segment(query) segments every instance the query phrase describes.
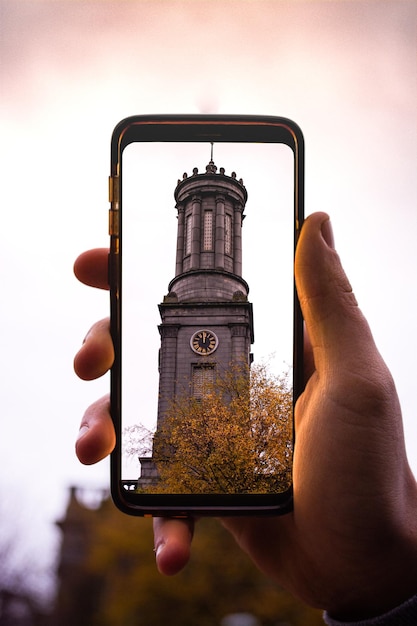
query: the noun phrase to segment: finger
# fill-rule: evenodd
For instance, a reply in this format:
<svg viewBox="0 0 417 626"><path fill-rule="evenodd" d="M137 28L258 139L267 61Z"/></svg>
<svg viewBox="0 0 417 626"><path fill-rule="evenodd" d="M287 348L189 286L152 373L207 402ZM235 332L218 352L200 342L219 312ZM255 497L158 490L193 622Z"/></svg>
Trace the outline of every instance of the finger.
<svg viewBox="0 0 417 626"><path fill-rule="evenodd" d="M74 272L79 281L87 285L103 289L109 289L108 268L108 260L109 250L106 248L97 248L82 253L76 260L74 264Z"/></svg>
<svg viewBox="0 0 417 626"><path fill-rule="evenodd" d="M315 213L307 218L302 229L296 252L295 270L297 290L307 329L313 350L316 369L327 367L329 371L342 363L347 364L346 359L357 362L361 355L365 356L373 342L368 325L361 312L334 247L333 238L329 217L324 213Z"/></svg>
<svg viewBox="0 0 417 626"><path fill-rule="evenodd" d="M107 394L88 408L82 420L78 437L76 443L76 454L81 463L88 465L96 463L106 457L113 449L115 445L115 433L113 423L111 419L109 397Z"/></svg>
<svg viewBox="0 0 417 626"><path fill-rule="evenodd" d="M191 545L194 529L194 519L182 519L154 518L154 534L156 558L157 566L160 573L170 576L175 574L182 570L188 562L190 555Z"/></svg>
<svg viewBox="0 0 417 626"><path fill-rule="evenodd" d="M114 350L109 328L109 319L107 318L94 324L88 333L81 348L76 355L74 359L74 368L77 375L84 380L93 380L105 374L112 366L114 359Z"/></svg>

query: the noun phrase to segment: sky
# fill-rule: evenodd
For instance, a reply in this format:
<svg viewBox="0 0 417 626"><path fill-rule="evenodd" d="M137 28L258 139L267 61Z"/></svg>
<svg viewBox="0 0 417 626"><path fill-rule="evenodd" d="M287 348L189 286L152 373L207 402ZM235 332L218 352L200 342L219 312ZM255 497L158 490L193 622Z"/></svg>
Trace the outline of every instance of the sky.
<svg viewBox="0 0 417 626"><path fill-rule="evenodd" d="M107 246L108 181L111 131L120 119L136 113L219 113L280 115L294 119L302 128L306 143L306 214L322 209L331 215L337 249L379 348L395 378L403 410L408 453L412 467L417 473L417 433L415 402L417 211L416 45L417 3L405 0L341 1L160 1L2 0L0 4L1 52L1 99L0 110L2 201L0 264L2 280L1 366L0 491L5 510L0 530L5 537L24 533L24 546L41 561L51 562L59 537L52 523L64 513L69 485L108 486L108 460L93 467L81 467L74 454L74 441L84 409L108 390L108 377L89 383L77 380L72 368L72 359L92 322L108 315L108 295L78 284L71 269L77 255L88 248ZM172 190L182 172L207 163L180 163L172 176ZM174 270L159 287L158 303ZM174 265L175 241L166 247ZM167 207L167 215L173 220L173 203ZM235 170L234 164L217 164Z"/></svg>

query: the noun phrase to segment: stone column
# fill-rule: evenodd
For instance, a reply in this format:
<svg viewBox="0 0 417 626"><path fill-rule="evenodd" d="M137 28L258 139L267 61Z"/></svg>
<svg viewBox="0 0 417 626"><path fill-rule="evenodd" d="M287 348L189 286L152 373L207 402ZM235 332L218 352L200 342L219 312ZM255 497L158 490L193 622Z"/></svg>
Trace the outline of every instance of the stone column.
<svg viewBox="0 0 417 626"><path fill-rule="evenodd" d="M175 387L177 375L177 340L179 325L167 325L161 324L158 328L160 333L161 339L160 359L159 368L160 372L159 387L158 412L158 428L168 407L168 403L175 397Z"/></svg>
<svg viewBox="0 0 417 626"><path fill-rule="evenodd" d="M249 357L248 352L248 332L246 324L232 324L231 327L231 361L237 363L241 362L243 357L246 361Z"/></svg>
<svg viewBox="0 0 417 626"><path fill-rule="evenodd" d="M175 275L177 276L183 272L184 243L184 230L185 226L184 213L184 204L177 204L178 216L177 244L176 257L176 270Z"/></svg>
<svg viewBox="0 0 417 626"><path fill-rule="evenodd" d="M242 276L242 219L243 207L238 202L234 207L234 235L233 242L234 246L233 251L233 269L234 273L238 276Z"/></svg>

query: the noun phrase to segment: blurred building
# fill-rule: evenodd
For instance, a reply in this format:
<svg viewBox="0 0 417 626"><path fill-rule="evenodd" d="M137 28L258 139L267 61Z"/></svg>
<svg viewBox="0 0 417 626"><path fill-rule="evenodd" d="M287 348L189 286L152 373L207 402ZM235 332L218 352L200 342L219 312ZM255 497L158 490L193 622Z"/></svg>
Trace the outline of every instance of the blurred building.
<svg viewBox="0 0 417 626"><path fill-rule="evenodd" d="M62 537L60 553L58 561L58 589L55 607L51 620L51 626L89 626L97 604L103 577L94 575L88 572L88 563L91 547L94 542L94 533L97 522L98 516L102 515L108 505L108 493L101 490L93 492L71 487L69 494L69 499L65 515L57 524L62 532ZM90 502L90 506L86 506L86 502Z"/></svg>

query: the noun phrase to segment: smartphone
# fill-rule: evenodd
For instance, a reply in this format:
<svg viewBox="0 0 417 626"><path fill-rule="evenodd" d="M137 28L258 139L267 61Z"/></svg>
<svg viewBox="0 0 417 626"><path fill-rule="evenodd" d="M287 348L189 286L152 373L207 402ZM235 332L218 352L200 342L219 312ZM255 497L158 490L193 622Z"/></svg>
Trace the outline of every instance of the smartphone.
<svg viewBox="0 0 417 626"><path fill-rule="evenodd" d="M109 268L112 337L116 355L111 374L111 413L116 431L116 446L111 458L111 491L115 504L125 513L142 516L281 515L292 509L292 463L294 442L293 407L303 387L303 324L294 284L294 252L304 216L304 144L301 129L289 119L268 116L202 115L148 115L126 118L115 127L111 143L110 202L109 221L110 243Z"/></svg>

